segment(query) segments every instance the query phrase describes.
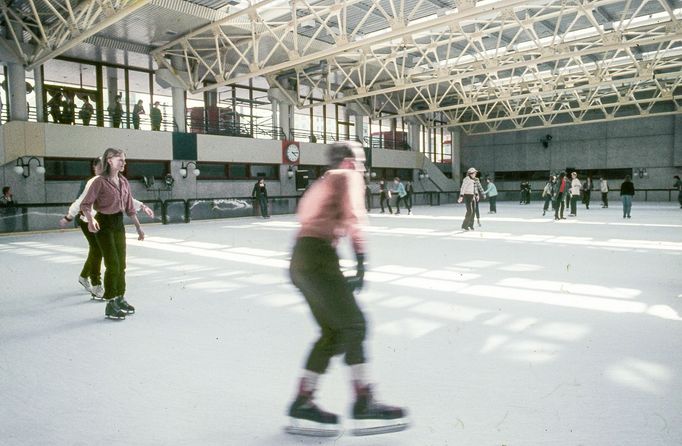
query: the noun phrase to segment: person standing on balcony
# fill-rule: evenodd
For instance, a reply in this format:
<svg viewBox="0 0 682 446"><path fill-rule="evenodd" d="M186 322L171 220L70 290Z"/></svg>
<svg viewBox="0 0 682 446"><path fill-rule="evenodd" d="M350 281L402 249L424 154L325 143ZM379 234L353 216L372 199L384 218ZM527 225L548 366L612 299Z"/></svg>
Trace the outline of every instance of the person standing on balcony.
<svg viewBox="0 0 682 446"><path fill-rule="evenodd" d="M153 105L153 106L150 112L151 127L153 131L159 131L161 126L162 120L163 118L161 110L159 108L160 103L157 100Z"/></svg>
<svg viewBox="0 0 682 446"><path fill-rule="evenodd" d="M112 126L115 128L119 128L121 123L123 113L123 109L121 103L121 95L116 96L114 104L111 104L108 109L112 122Z"/></svg>
<svg viewBox="0 0 682 446"><path fill-rule="evenodd" d="M79 112L79 116L82 120L83 126L89 126L90 121L93 114L94 114L94 110L93 105L89 102L89 98L87 95L83 98L84 102Z"/></svg>
<svg viewBox="0 0 682 446"><path fill-rule="evenodd" d="M133 125L134 129L139 129L140 127L140 115L145 114L145 110L143 105L143 101L141 98L135 105L133 110L132 117Z"/></svg>

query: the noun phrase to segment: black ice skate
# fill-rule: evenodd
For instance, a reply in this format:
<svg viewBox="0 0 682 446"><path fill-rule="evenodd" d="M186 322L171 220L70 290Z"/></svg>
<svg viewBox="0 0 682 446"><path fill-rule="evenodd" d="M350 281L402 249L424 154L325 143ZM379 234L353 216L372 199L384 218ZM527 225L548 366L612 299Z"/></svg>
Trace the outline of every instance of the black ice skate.
<svg viewBox="0 0 682 446"><path fill-rule="evenodd" d="M312 393L299 394L299 395L290 407L289 411L290 421L290 425L285 428L286 433L298 435L330 437L340 435L340 429L337 415L322 410L313 402Z"/></svg>
<svg viewBox="0 0 682 446"><path fill-rule="evenodd" d="M116 303L121 310L127 314L130 314L135 313L135 308L126 301L123 296L120 296L114 299Z"/></svg>
<svg viewBox="0 0 682 446"><path fill-rule="evenodd" d="M107 304L105 310L105 317L112 319L125 319L126 313L117 305L116 299L111 299Z"/></svg>
<svg viewBox="0 0 682 446"><path fill-rule="evenodd" d="M353 407L353 412L352 416L355 426L351 431L352 434L357 436L381 434L405 430L409 425L406 415L406 411L402 408L383 404L374 400L372 390L370 386L358 389L356 402Z"/></svg>

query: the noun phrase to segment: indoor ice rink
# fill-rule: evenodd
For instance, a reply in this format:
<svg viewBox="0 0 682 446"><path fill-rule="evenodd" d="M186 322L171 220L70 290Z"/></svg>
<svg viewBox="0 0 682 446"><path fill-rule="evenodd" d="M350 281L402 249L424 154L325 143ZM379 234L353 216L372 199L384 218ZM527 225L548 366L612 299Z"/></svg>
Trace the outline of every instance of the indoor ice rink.
<svg viewBox="0 0 682 446"><path fill-rule="evenodd" d="M3 307L0 313L0 443L9 446L42 445L233 445L238 446L323 445L555 445L682 445L681 310L682 220L676 203L634 203L631 220L624 220L617 200L607 209L578 207L578 217L557 222L541 215L541 204L499 203L497 215L489 215L483 202L480 227L469 233L459 230L464 212L463 205L418 206L410 216L369 213L369 265L365 288L357 297L369 320L370 373L381 401L407 407L412 425L404 432L366 437L317 438L288 436L283 430L305 354L318 333L307 306L288 278L288 260L297 228L295 216L226 219L170 225L145 224L146 239L139 243L128 226L127 298L138 310L122 321L104 319L104 303L91 300L76 281L88 247L79 230L1 235L0 258L3 268ZM322 381L316 402L348 421L351 393L346 366L338 358ZM349 246L340 246L350 273L355 265Z"/></svg>

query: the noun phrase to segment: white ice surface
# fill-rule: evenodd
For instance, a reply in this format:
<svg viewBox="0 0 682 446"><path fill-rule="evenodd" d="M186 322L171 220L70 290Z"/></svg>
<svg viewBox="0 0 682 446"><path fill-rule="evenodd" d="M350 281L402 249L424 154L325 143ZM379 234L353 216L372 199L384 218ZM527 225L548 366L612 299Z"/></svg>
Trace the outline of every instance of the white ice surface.
<svg viewBox="0 0 682 446"><path fill-rule="evenodd" d="M591 210L580 207L578 218L557 222L541 217L538 202L526 207L502 202L496 215L486 215L487 203L482 206L482 227L471 233L459 232L463 206L417 207L413 216L370 215L367 287L358 298L368 317L370 369L382 401L408 406L414 426L405 432L362 438L317 439L290 437L282 429L303 360L317 331L304 302L287 278L288 258L296 228L294 216L275 216L270 220L242 219L145 226L147 241L128 240L128 300L138 311L121 323L104 319L104 303L91 301L76 282L87 248L80 231L0 236L2 279L0 318L0 443L4 446L51 445L404 445L409 446L454 445L682 445L682 212L674 203L634 204L632 220L622 220L619 202L604 210L595 201ZM347 369L336 359L322 383L317 400L325 408L347 417L351 398ZM341 250L345 258L353 260L347 244Z"/></svg>

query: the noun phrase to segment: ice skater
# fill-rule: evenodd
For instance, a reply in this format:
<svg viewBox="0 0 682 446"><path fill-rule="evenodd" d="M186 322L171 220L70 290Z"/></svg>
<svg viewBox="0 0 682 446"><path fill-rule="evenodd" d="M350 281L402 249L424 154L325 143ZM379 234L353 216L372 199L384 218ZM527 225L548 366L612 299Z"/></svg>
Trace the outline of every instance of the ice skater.
<svg viewBox="0 0 682 446"><path fill-rule="evenodd" d="M95 158L92 162L92 167L94 175L86 184L81 194L71 205L67 213L59 222L60 226L64 228L77 217L77 224L83 233L88 243L88 254L85 262L78 279L78 283L95 299L103 299L104 294L104 290L101 279L101 269L102 253L97 243L95 234L89 231L88 226L87 218L81 214L80 209L81 202L86 195L95 179L102 173L102 169L101 158ZM152 219L154 216L153 210L140 201L133 199L135 210L137 211L143 210Z"/></svg>
<svg viewBox="0 0 682 446"><path fill-rule="evenodd" d="M300 201L297 213L301 227L298 233L290 265L290 274L293 284L302 292L321 331L308 356L299 382L297 394L288 411L292 424L286 429L289 433L305 435L334 436L340 433L339 416L321 409L314 403L314 394L321 376L325 373L332 357L341 354L350 369L351 383L355 393L355 402L350 415L357 425L352 434L363 435L404 430L407 426L404 409L382 404L375 400L373 390L367 378L365 350L366 323L365 318L355 299L353 291L361 289L364 281L366 244L362 228L366 221L366 214L363 203L364 189L362 174L364 170L364 152L359 143L348 142L333 144L328 152L329 170L313 184ZM340 270L338 254L335 249L340 237L345 235L350 238L357 261L357 274L348 280Z"/></svg>
<svg viewBox="0 0 682 446"><path fill-rule="evenodd" d="M95 234L97 243L102 253L106 269L104 277L104 293L103 298L108 302L105 309L105 316L109 318L125 319L126 314L135 313L135 308L125 300L126 284L125 280L126 258L126 239L123 221L123 211L127 214L135 225L138 235L138 240L144 240L144 233L137 217L128 181L121 173L125 166L125 154L123 150L112 148L107 148L102 157L102 174L95 178L81 202L80 211L88 221L88 230ZM93 217L93 209L98 212Z"/></svg>
<svg viewBox="0 0 682 446"><path fill-rule="evenodd" d="M466 213L461 228L467 231L474 230L473 226L475 215L475 203L478 199L478 189L476 186L474 178L477 172L475 168L471 167L467 171L465 176L462 181L458 203L462 203L464 201L466 208Z"/></svg>

